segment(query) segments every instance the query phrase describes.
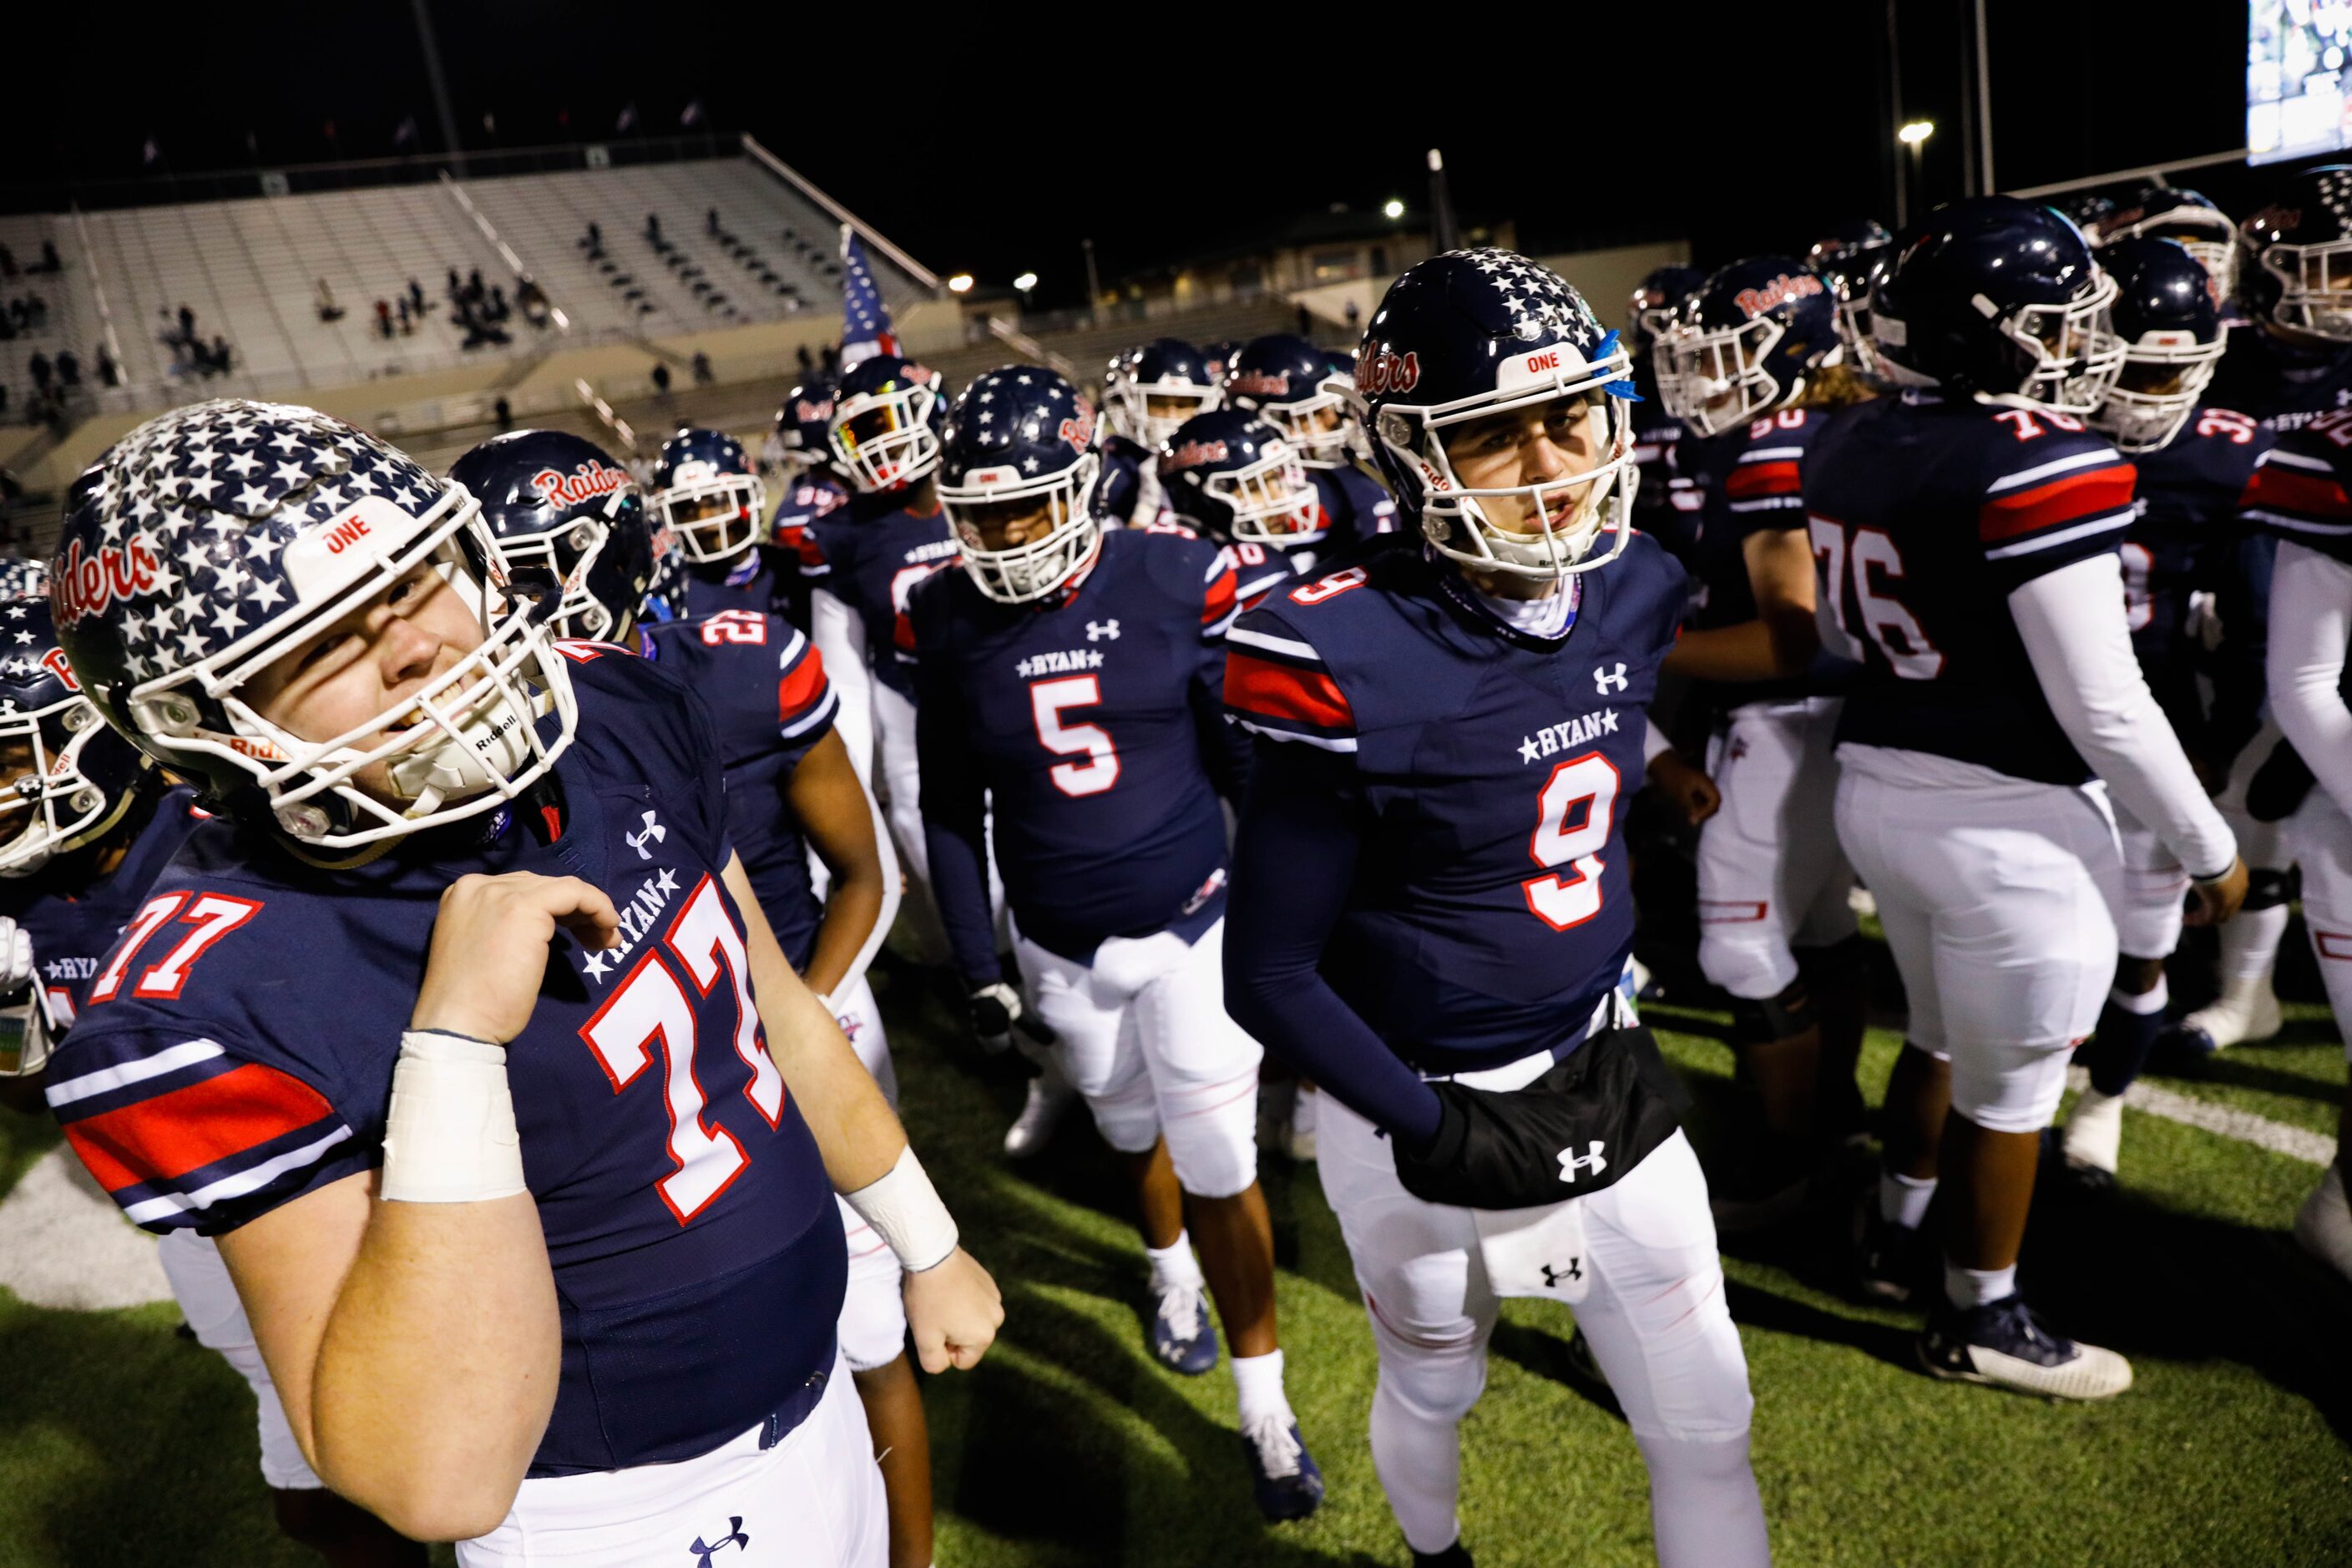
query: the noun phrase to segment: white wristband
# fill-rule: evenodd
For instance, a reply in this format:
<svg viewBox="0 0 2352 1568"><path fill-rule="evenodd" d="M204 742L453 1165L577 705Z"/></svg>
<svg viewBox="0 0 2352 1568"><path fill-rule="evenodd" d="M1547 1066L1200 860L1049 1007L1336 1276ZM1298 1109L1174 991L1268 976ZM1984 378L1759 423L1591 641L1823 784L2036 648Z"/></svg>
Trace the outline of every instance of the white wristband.
<svg viewBox="0 0 2352 1568"><path fill-rule="evenodd" d="M958 1247L958 1228L909 1145L884 1177L845 1196L845 1200L887 1245L907 1272L921 1272L944 1261Z"/></svg>
<svg viewBox="0 0 2352 1568"><path fill-rule="evenodd" d="M433 1203L477 1202L513 1196L527 1190L503 1047L456 1035L415 1030L403 1032L387 1121L380 1194L386 1201Z"/></svg>

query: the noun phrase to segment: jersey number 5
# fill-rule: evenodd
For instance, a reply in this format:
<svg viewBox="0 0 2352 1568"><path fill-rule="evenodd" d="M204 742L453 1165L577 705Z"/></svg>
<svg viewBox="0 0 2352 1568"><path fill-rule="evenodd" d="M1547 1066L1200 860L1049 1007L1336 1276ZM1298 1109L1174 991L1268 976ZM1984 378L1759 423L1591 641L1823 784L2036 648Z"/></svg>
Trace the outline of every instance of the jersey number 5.
<svg viewBox="0 0 2352 1568"><path fill-rule="evenodd" d="M1567 868L1565 876L1555 870L1522 883L1529 910L1555 931L1567 931L1586 922L1601 910L1601 850L1609 840L1621 779L1617 769L1600 752L1590 752L1558 763L1539 794L1539 821L1529 840L1530 858L1541 868Z"/></svg>
<svg viewBox="0 0 2352 1568"><path fill-rule="evenodd" d="M1113 787L1120 773L1120 763L1110 736L1098 724L1066 722L1064 713L1072 709L1098 706L1102 700L1097 677L1084 674L1038 681L1031 687L1034 722L1042 746L1056 755L1084 757L1084 762L1057 763L1049 769L1050 781L1066 795L1079 797L1100 794Z"/></svg>

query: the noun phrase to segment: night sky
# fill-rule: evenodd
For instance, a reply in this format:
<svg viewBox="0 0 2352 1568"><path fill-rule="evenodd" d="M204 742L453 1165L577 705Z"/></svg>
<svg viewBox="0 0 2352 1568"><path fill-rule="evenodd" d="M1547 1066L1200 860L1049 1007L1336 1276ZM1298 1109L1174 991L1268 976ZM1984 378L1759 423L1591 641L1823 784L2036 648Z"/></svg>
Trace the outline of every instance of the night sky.
<svg viewBox="0 0 2352 1568"><path fill-rule="evenodd" d="M676 134L683 108L698 99L718 131L748 131L931 267L996 281L1035 268L1040 305L1073 302L1084 289L1080 240L1094 237L1105 280L1211 250L1302 211L1426 200L1425 148L1444 149L1456 210L1468 219L1515 217L1524 249L1549 251L1688 235L1702 263L1807 244L1826 223L1864 212L1893 220L1885 5L1874 0L1713 8L1647 0L1611 6L1480 5L1466 35L1448 32L1449 7L1406 8L1411 23L1350 30L1341 21L1390 8L1135 7L1132 21L1106 32L1101 7L978 7L940 23L917 7L557 4L552 0L430 0L460 134L469 149L611 137L622 107L634 102L646 134ZM392 155L395 126L413 113L426 152L443 144L408 5L237 6L236 22L124 21L90 67L68 75L72 54L19 58L7 206L58 206L71 183L138 176L150 134L173 174ZM2229 149L2242 143L2245 7L2204 0L2198 19L2151 24L2140 7L2054 0L1990 0L1996 174L2005 188ZM1960 194L1965 0L1899 0L1904 113L1937 121L1923 173L1936 199ZM2193 181L2239 212L2262 177L2228 170Z"/></svg>

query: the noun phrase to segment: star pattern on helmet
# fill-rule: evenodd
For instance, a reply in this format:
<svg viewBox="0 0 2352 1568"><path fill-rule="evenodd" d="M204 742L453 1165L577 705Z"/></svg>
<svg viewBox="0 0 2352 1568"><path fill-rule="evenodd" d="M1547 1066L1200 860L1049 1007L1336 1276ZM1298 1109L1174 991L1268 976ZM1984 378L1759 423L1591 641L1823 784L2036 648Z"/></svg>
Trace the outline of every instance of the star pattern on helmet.
<svg viewBox="0 0 2352 1568"><path fill-rule="evenodd" d="M1601 336L1600 323L1581 296L1553 270L1516 253L1493 247L1450 253L1470 263L1486 279L1519 338L1526 342L1563 342L1572 343L1590 359L1590 351Z"/></svg>
<svg viewBox="0 0 2352 1568"><path fill-rule="evenodd" d="M961 430L961 437L968 444L1003 448L1023 445L1074 445L1063 432L1072 420L1090 425L1093 408L1065 378L1054 374L1038 374L1008 367L982 374L967 390L961 406L971 410L969 426ZM998 410L986 406L995 402L1001 392L1014 410L1001 420ZM1025 473L1040 472L1042 461L1033 455L1020 464Z"/></svg>
<svg viewBox="0 0 2352 1568"><path fill-rule="evenodd" d="M396 450L362 431L305 407L221 399L178 409L142 426L104 455L81 481L63 543L92 558L91 573L103 551L140 563L138 574L115 573L113 627L133 679L148 679L220 652L300 598L277 558L286 544L340 516L360 494L379 496L421 517L446 492L443 482Z"/></svg>

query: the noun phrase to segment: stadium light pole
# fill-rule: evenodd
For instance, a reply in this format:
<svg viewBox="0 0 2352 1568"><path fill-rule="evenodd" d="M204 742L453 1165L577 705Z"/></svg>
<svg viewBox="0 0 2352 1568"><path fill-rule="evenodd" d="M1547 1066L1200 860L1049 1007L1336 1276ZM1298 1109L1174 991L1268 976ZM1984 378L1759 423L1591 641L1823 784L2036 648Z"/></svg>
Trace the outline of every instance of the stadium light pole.
<svg viewBox="0 0 2352 1568"><path fill-rule="evenodd" d="M1907 226L1908 189L1922 180L1922 152L1924 145L1936 130L1933 121L1918 119L1903 124L1896 133L1897 139L1907 150L1906 175L1898 187L1898 228ZM1926 200L1924 188L1920 192L1923 205Z"/></svg>
<svg viewBox="0 0 2352 1568"><path fill-rule="evenodd" d="M1979 160L1981 192L1989 194L1998 190L1994 169L1993 136L1989 82L1989 52L1985 0L1975 0L1975 37L1976 58L1975 87L1977 98L1976 129L1979 141Z"/></svg>
<svg viewBox="0 0 2352 1568"><path fill-rule="evenodd" d="M427 0L411 0L420 46L436 109L436 116L455 174L460 177L466 174L465 157L458 136L436 37L429 15Z"/></svg>
<svg viewBox="0 0 2352 1568"><path fill-rule="evenodd" d="M1083 240L1089 303L1088 321L1090 327L1099 327L1099 300L1101 293L1096 262L1095 243L1090 237Z"/></svg>
<svg viewBox="0 0 2352 1568"><path fill-rule="evenodd" d="M1435 253L1443 253L1456 249L1458 242L1455 222L1450 201L1441 150L1431 148L1426 156L1431 185L1432 237Z"/></svg>

